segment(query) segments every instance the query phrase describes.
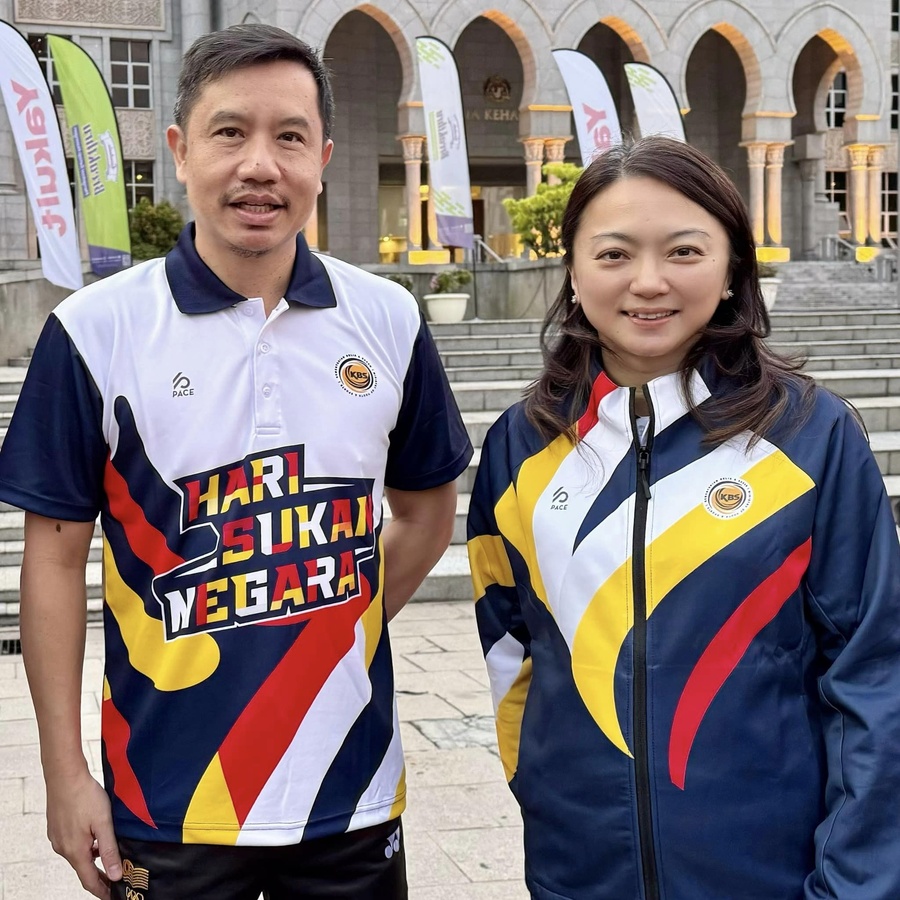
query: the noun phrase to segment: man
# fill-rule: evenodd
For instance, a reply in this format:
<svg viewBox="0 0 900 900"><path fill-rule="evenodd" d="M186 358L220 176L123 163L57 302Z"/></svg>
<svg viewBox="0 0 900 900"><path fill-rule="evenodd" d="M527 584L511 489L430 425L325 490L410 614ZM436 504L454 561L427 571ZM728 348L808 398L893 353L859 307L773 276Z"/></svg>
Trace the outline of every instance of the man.
<svg viewBox="0 0 900 900"><path fill-rule="evenodd" d="M391 282L332 259L311 255L300 233L322 188L321 175L331 155L332 94L327 72L309 47L278 28L245 24L201 37L186 54L168 142L195 216L170 254L78 291L56 308L41 336L0 460L0 497L27 510L21 612L23 652L39 725L50 840L93 896L149 900L327 898L386 900L407 896L400 819L405 793L386 621L401 608L449 543L455 510L455 480L473 453L431 340L411 295ZM82 754L79 704L85 625L84 567L97 513L104 528L106 674L103 687L104 792L91 777ZM381 496L388 497L392 518L382 531Z"/></svg>

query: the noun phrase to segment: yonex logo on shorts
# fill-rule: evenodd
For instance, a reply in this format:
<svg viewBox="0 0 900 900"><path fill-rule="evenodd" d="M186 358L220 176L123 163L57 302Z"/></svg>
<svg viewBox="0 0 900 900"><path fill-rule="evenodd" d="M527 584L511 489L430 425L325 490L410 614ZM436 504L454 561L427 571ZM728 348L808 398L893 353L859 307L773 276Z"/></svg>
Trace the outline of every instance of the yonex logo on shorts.
<svg viewBox="0 0 900 900"><path fill-rule="evenodd" d="M390 859L395 853L399 852L400 846L400 828L398 827L389 837L387 841L387 845L384 852L387 859Z"/></svg>

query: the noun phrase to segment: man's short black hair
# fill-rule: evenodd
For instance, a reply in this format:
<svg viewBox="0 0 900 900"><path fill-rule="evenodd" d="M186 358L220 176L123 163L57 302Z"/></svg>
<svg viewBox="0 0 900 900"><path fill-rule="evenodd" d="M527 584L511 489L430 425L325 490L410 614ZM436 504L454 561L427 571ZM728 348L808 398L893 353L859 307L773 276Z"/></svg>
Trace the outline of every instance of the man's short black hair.
<svg viewBox="0 0 900 900"><path fill-rule="evenodd" d="M235 70L262 63L284 60L299 62L311 72L317 84L320 113L323 125L323 139L329 139L333 128L334 118L334 102L330 73L317 54L309 45L282 29L270 25L249 23L236 25L203 35L194 42L184 56L174 107L174 122L183 130L204 84L218 79Z"/></svg>

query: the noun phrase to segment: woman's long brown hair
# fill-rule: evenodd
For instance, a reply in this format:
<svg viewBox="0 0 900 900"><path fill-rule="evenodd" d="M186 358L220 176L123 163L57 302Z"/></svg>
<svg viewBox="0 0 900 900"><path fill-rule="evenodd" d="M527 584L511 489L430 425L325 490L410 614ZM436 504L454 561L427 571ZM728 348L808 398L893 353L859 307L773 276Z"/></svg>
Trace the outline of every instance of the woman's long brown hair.
<svg viewBox="0 0 900 900"><path fill-rule="evenodd" d="M592 384L592 364L603 346L602 340L583 312L581 305L572 303L571 271L576 233L587 205L610 184L628 177L649 177L672 187L715 217L725 229L730 243L730 287L734 297L721 301L712 318L686 356L680 372L682 390L692 414L706 431L705 442L717 444L749 431L752 443L771 434L787 410L792 392L799 398L799 410L789 424L798 428L812 407L814 382L799 370L803 363L775 353L765 342L771 329L759 282L752 229L744 202L730 179L718 165L692 146L663 136L652 136L607 150L586 168L573 189L561 225L561 238L566 272L562 288L547 313L541 333L544 366L541 375L526 391L525 409L528 419L549 441L563 433L572 433L574 423L587 403ZM725 394L712 397L698 407L689 388L693 368L707 356L731 387Z"/></svg>

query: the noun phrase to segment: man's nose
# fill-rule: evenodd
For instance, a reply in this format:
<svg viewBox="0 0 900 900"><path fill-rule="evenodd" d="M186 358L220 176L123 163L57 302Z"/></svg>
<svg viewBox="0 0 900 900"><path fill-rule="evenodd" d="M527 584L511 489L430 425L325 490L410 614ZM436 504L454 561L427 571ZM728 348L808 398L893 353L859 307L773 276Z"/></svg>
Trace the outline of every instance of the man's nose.
<svg viewBox="0 0 900 900"><path fill-rule="evenodd" d="M270 141L263 137L257 137L246 141L241 151L239 174L242 180L265 181L273 181L279 177L280 171L276 156L276 148Z"/></svg>

